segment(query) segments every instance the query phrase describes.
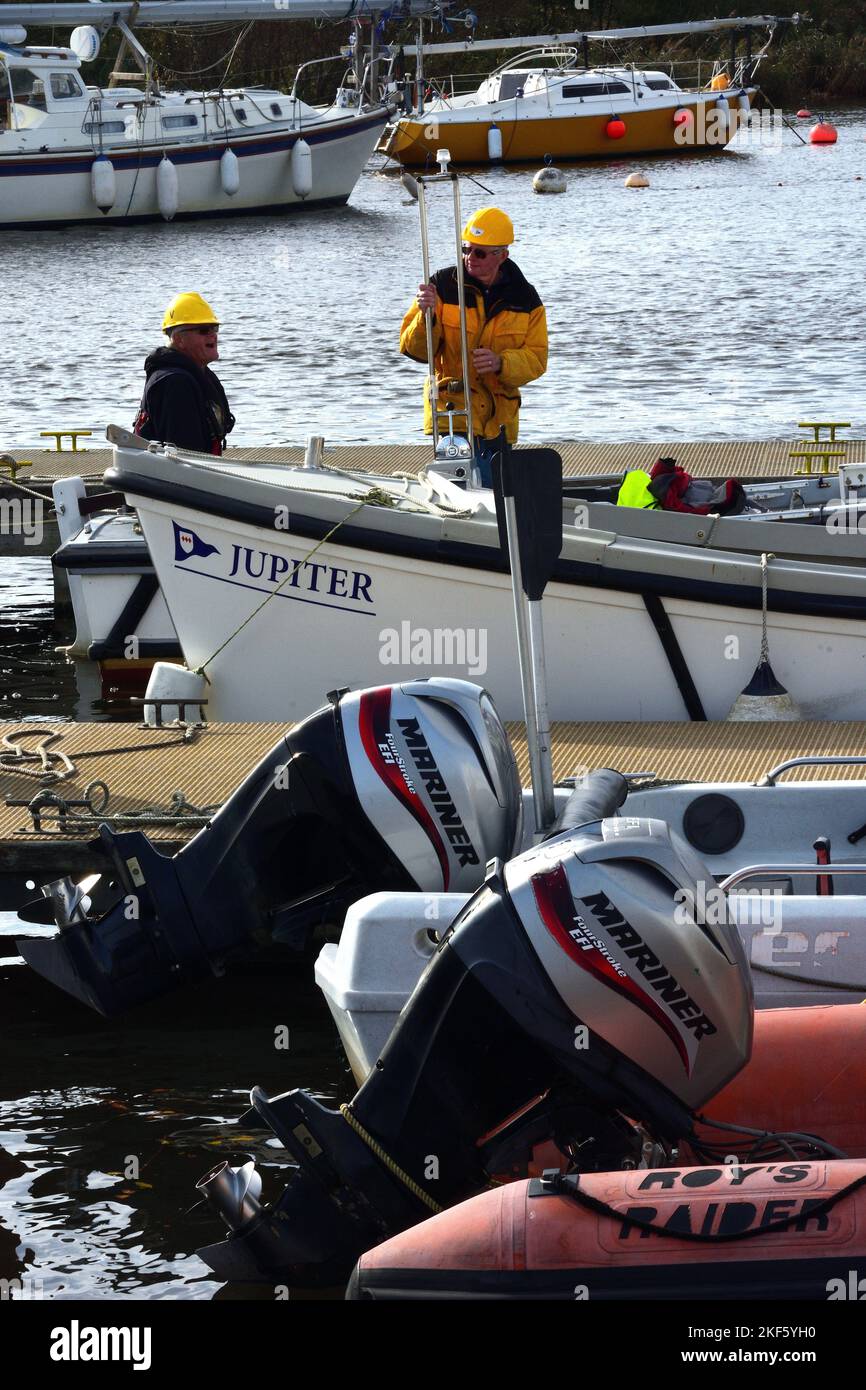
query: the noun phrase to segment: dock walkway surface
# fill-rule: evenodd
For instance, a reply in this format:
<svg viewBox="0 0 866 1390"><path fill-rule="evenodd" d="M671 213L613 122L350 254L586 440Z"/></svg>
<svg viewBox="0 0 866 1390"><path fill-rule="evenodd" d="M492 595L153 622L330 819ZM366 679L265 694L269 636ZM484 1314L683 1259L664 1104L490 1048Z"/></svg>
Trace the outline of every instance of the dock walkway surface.
<svg viewBox="0 0 866 1390"><path fill-rule="evenodd" d="M545 441L545 446L557 449L563 460L563 473L570 477L616 474L637 467L649 468L660 457L672 457L688 471L698 476L770 477L796 473L801 465L790 457L790 450L818 447L800 437L783 440L759 441L737 440L687 442L682 440L638 442ZM112 451L108 446L62 451L23 447L0 448L18 461L28 460L32 466L18 473L22 481L49 487L57 479L81 474L96 482L111 462ZM387 473L416 472L431 460L431 443L356 445L331 445L325 440L325 463L335 467ZM229 448L223 458L226 464L249 463L303 463L305 448L301 446ZM831 447L845 449L848 463L866 461L866 439L845 437ZM541 441L522 441L518 448L537 446ZM0 477L0 495L5 495L8 486Z"/></svg>
<svg viewBox="0 0 866 1390"><path fill-rule="evenodd" d="M792 476L801 469L801 461L789 457L792 450L815 447L801 437L768 441L697 441L625 442L555 441L548 445L560 453L566 478L599 477L612 480L633 467L649 470L658 457L672 457L694 476L750 479ZM50 501L51 485L60 479L82 475L90 495L103 489L103 473L113 460L110 447L58 451L20 446L0 450L16 460L30 463L16 475L22 484ZM431 444L331 445L325 444L325 465L343 470L373 471L386 474L417 473L431 460ZM51 511L45 517L38 539L25 539L7 524L4 508L11 501L28 497L0 470L0 557L50 555L60 545L56 521ZM229 448L222 459L227 466L261 463L303 464L304 446ZM845 449L847 463L866 462L866 439L845 438L822 447ZM814 472L821 466L816 459Z"/></svg>
<svg viewBox="0 0 866 1390"><path fill-rule="evenodd" d="M291 726L272 723L215 724L198 728L188 740L176 725L158 729L119 723L44 723L23 721L0 722L0 882L4 887L0 907L21 904L26 879L37 883L69 873L84 873L105 866L89 844L102 822L119 829L144 829L169 854L190 837L256 765L274 748L274 773L280 768L278 742ZM858 755L866 752L866 723L559 723L552 725L554 777L558 780L599 767L612 767L626 773L652 773L662 780L709 781L755 781L787 758L810 755ZM43 788L67 801L82 801L88 783L103 781L111 794L105 811L92 815L73 806L68 817L57 819L57 806L45 808L43 829L35 829L26 805L9 806L9 801L29 801ZM63 770L57 752L66 752L74 773L58 782L39 781L39 759L32 757L11 768L10 747L18 746L34 755L41 740L52 772ZM170 817L173 793L182 793L186 803L203 814L175 824L162 824L137 815L144 808L159 808ZM864 770L853 764L835 767L817 766L794 769L785 776L800 780L823 778L857 779ZM529 785L529 770L524 725L507 725L524 785Z"/></svg>

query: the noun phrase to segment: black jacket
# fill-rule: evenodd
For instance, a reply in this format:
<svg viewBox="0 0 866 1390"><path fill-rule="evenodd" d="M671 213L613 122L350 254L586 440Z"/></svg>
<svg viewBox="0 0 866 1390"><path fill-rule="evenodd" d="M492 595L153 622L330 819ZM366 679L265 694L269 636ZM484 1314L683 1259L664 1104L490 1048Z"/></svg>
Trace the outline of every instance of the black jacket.
<svg viewBox="0 0 866 1390"><path fill-rule="evenodd" d="M148 356L145 362L146 382L135 430L140 436L173 444L180 448L206 453L220 454L235 423L224 389L217 376L210 369L197 366L188 355L170 347L160 347Z"/></svg>

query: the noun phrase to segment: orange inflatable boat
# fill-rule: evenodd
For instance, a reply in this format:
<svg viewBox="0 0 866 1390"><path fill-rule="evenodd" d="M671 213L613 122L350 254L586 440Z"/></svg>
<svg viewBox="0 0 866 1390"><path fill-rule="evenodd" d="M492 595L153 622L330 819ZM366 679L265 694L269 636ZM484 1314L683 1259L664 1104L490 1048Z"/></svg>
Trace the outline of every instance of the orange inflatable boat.
<svg viewBox="0 0 866 1390"><path fill-rule="evenodd" d="M708 1119L759 1129L817 1135L846 1155L866 1155L866 1003L839 1006L762 1011L756 1014L752 1058L743 1070L703 1108ZM753 1139L704 1125L697 1127L701 1138L727 1146L726 1152L745 1154L753 1145Z"/></svg>
<svg viewBox="0 0 866 1390"><path fill-rule="evenodd" d="M490 1190L397 1235L361 1257L349 1283L347 1299L467 1299L624 1300L645 1297L656 1299L866 1299L866 1160L657 1169L525 1180Z"/></svg>
<svg viewBox="0 0 866 1390"><path fill-rule="evenodd" d="M706 1121L697 1126L705 1164L692 1166L699 1155L684 1149L682 1166L561 1177L558 1173L497 1187L401 1233L361 1257L348 1288L347 1298L656 1299L866 1299L866 1158L803 1160L811 1135L846 1154L866 1155L866 1005L858 1005L767 1011L756 1015L753 1057L741 1073L705 1106Z"/></svg>

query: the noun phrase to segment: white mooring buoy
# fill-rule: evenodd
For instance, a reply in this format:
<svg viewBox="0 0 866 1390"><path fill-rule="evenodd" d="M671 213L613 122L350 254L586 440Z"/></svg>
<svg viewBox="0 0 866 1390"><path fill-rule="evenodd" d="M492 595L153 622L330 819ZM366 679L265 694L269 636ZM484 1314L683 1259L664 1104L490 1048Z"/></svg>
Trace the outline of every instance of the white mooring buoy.
<svg viewBox="0 0 866 1390"><path fill-rule="evenodd" d="M777 678L770 664L767 627L767 581L769 560L776 557L771 554L763 553L761 557L762 587L762 638L759 662L748 684L738 697L727 717L728 722L752 721L767 722L801 721L803 715L796 702Z"/></svg>
<svg viewBox="0 0 866 1390"><path fill-rule="evenodd" d="M566 180L562 171L551 165L547 165L536 173L533 179L533 190L538 193L565 193L567 186Z"/></svg>
<svg viewBox="0 0 866 1390"><path fill-rule="evenodd" d="M646 188L650 186L649 180L643 173L636 171L630 174L626 179L624 185L627 188Z"/></svg>

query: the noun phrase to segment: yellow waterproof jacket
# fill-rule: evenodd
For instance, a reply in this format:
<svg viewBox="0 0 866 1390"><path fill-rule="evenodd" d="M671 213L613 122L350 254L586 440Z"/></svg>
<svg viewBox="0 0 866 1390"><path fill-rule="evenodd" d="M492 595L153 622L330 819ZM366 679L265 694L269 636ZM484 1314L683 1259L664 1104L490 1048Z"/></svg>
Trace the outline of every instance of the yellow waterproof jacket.
<svg viewBox="0 0 866 1390"><path fill-rule="evenodd" d="M469 275L465 276L473 431L477 437L495 438L504 424L509 442L517 441L520 387L542 375L547 369L548 345L546 314L540 297L511 260L505 260L498 282L486 289ZM431 277L438 295L433 328L434 362L439 390L440 428L448 427L443 412L449 402L456 408L463 408L462 368L456 267L449 267ZM399 348L405 356L426 363L427 356L424 314L414 302L403 319ZM472 351L479 347L487 347L503 359L500 372L478 375L472 366ZM432 433L432 415L428 390L425 383L425 431ZM455 428L461 432L466 428L462 417L456 417Z"/></svg>

